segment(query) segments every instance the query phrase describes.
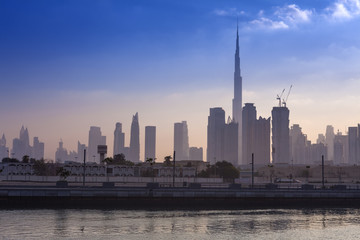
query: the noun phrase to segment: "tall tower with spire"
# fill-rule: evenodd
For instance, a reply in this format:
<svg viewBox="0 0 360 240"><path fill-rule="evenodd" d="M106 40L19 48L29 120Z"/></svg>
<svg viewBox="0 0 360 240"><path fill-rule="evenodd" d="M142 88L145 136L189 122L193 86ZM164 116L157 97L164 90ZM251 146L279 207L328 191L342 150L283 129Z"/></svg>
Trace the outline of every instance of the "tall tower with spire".
<svg viewBox="0 0 360 240"><path fill-rule="evenodd" d="M234 96L232 104L233 116L233 121L237 123L238 123L238 160L239 164L246 164L247 162L242 161L242 80L240 68L240 57L239 42L238 25L237 28L236 48L235 57L235 61L234 82Z"/></svg>

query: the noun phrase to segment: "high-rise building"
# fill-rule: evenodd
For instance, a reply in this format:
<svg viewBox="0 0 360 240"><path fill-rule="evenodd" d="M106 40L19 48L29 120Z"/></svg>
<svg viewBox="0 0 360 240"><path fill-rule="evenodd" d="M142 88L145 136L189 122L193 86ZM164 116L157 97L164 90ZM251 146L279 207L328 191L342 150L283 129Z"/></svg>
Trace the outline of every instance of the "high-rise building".
<svg viewBox="0 0 360 240"><path fill-rule="evenodd" d="M123 151L125 143L125 133L122 132L122 124L118 122L117 121L116 126L114 133L114 141L113 154L114 156L121 153L125 153Z"/></svg>
<svg viewBox="0 0 360 240"><path fill-rule="evenodd" d="M245 103L245 106L243 107L242 118L242 150L242 154L243 164L247 164L251 163L252 155L252 153L255 153L256 144L255 135L255 126L257 115L255 106L251 103Z"/></svg>
<svg viewBox="0 0 360 240"><path fill-rule="evenodd" d="M306 150L307 136L302 133L302 130L299 124L293 124L293 125L290 130L290 152L291 162L294 164L306 164Z"/></svg>
<svg viewBox="0 0 360 240"><path fill-rule="evenodd" d="M98 145L106 145L106 136L102 136L101 130L100 127L92 126L90 127L89 136L88 146L87 157L87 161L100 163L100 156L98 153Z"/></svg>
<svg viewBox="0 0 360 240"><path fill-rule="evenodd" d="M231 163L235 166L238 166L239 163L238 160L239 155L238 154L239 147L238 146L238 141L239 137L238 132L238 123L233 121L229 116L227 124L224 125L223 140L223 159L219 159L220 161L224 160Z"/></svg>
<svg viewBox="0 0 360 240"><path fill-rule="evenodd" d="M256 148L255 155L256 153L255 160L256 160L255 165L266 165L270 163L270 116L269 118L265 118L259 117L260 118L256 120L255 130Z"/></svg>
<svg viewBox="0 0 360 240"><path fill-rule="evenodd" d="M223 152L224 148L224 140L225 116L225 112L222 108L216 107L218 108L210 108L210 114L208 118L207 135L207 160L210 164L214 164L218 161L222 161L224 158Z"/></svg>
<svg viewBox="0 0 360 240"><path fill-rule="evenodd" d="M326 128L326 135L325 133L326 138L325 140L327 148L327 155L328 159L326 160L333 160L334 154L334 139L335 135L333 126L329 125Z"/></svg>
<svg viewBox="0 0 360 240"><path fill-rule="evenodd" d="M265 165L270 163L270 118L266 119L261 117L258 120L255 106L251 103L245 103L243 109L242 118L243 116L242 125L242 155L243 163L247 164L251 163L252 155L254 153L254 161L256 165Z"/></svg>
<svg viewBox="0 0 360 240"><path fill-rule="evenodd" d="M23 125L20 131L20 135L19 138L17 138L13 139L13 146L12 153L13 157L19 160L22 160L23 156L27 155L27 156L31 157L32 154L32 150L30 145L29 144L29 135L27 127L26 130Z"/></svg>
<svg viewBox="0 0 360 240"><path fill-rule="evenodd" d="M186 120L181 122L177 123L174 124L174 150L176 154L176 160L188 160L189 158L189 146L188 129Z"/></svg>
<svg viewBox="0 0 360 240"><path fill-rule="evenodd" d="M79 140L78 142L77 153L77 161L79 162L83 162L84 160L84 150L88 150L87 149L85 144L81 144ZM89 159L85 159L86 161Z"/></svg>
<svg viewBox="0 0 360 240"><path fill-rule="evenodd" d="M32 155L31 157L37 160L43 159L44 157L44 143L39 141L38 137L34 137L33 142Z"/></svg>
<svg viewBox="0 0 360 240"><path fill-rule="evenodd" d="M272 112L272 163L290 163L290 148L289 143L290 145L289 136L289 109L284 106L279 106L277 107L273 107Z"/></svg>
<svg viewBox="0 0 360 240"><path fill-rule="evenodd" d="M151 158L154 160L155 160L156 156L156 127L154 126L146 126L145 129L145 151L144 160Z"/></svg>
<svg viewBox="0 0 360 240"><path fill-rule="evenodd" d="M348 143L348 137L347 135L343 135L341 134L343 133L339 132L335 135L334 142L334 157L333 161L334 165L338 165L347 164L348 162L348 153L349 148Z"/></svg>
<svg viewBox="0 0 360 240"><path fill-rule="evenodd" d="M6 146L6 139L4 134L3 134L1 139L0 140L0 161L4 158L5 158L9 157L9 150Z"/></svg>
<svg viewBox="0 0 360 240"><path fill-rule="evenodd" d="M309 164L320 165L322 160L322 156L324 156L324 159L327 159L327 147L322 143L318 143L320 144L311 144L310 149L310 159Z"/></svg>
<svg viewBox="0 0 360 240"><path fill-rule="evenodd" d="M316 142L317 144L321 143L326 144L325 135L323 134L318 134L318 137Z"/></svg>
<svg viewBox="0 0 360 240"><path fill-rule="evenodd" d="M239 40L238 27L237 29L236 46L235 57L235 61L234 82L234 96L232 104L233 115L232 120L236 123L238 123L238 158L239 164L246 164L241 160L242 156L242 80L240 68L240 57Z"/></svg>
<svg viewBox="0 0 360 240"><path fill-rule="evenodd" d="M202 147L198 148L199 147L190 147L189 150L189 160L196 160L203 161L203 149Z"/></svg>
<svg viewBox="0 0 360 240"><path fill-rule="evenodd" d="M351 165L359 165L360 163L360 124L356 127L349 127L348 130L348 144L349 158L348 163Z"/></svg>
<svg viewBox="0 0 360 240"><path fill-rule="evenodd" d="M130 152L129 157L128 157L130 161L137 163L140 161L140 151L139 132L139 124L138 113L137 113L133 116L132 121L131 127L130 146Z"/></svg>
<svg viewBox="0 0 360 240"><path fill-rule="evenodd" d="M55 161L58 163L62 163L66 161L69 161L68 153L66 149L63 146L63 142L64 141L60 140L59 145L55 154Z"/></svg>

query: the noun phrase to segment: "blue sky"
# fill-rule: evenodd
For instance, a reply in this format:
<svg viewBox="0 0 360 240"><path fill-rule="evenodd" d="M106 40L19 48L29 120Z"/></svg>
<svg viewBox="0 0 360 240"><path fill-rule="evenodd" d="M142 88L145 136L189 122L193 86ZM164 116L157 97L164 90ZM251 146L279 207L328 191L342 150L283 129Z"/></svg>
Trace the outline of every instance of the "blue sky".
<svg viewBox="0 0 360 240"><path fill-rule="evenodd" d="M29 127L31 137L37 134L46 144L46 156L52 159L58 142L61 137L69 150L73 150L78 139L86 143L89 125L101 126L111 149L113 130L117 121L124 123L128 143L131 115L139 111L141 132L146 125L156 125L158 129L158 159L171 153L172 146L173 122L188 120L191 145L206 147L206 127L209 107L222 106L230 116L233 82L235 39L237 19L239 23L241 66L244 90L244 102L254 102L260 115L268 117L276 102L275 95L292 84L293 88L288 103L291 113L291 124L299 123L311 140L315 140L318 133L324 132L327 124L331 124L344 133L347 126L354 125L360 122L359 94L360 80L360 35L357 30L360 24L360 0L334 0L262 1L258 0L226 1L203 0L191 1L136 1L39 1L0 0L0 78L1 84L0 109L3 119L0 123L0 131L5 133L10 144L12 139L17 136L22 124Z"/></svg>

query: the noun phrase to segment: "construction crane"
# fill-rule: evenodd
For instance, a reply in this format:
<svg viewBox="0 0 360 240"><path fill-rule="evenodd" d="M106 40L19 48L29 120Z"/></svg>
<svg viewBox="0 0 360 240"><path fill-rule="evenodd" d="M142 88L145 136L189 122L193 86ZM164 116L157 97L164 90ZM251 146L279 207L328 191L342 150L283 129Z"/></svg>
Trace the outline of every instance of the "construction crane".
<svg viewBox="0 0 360 240"><path fill-rule="evenodd" d="M283 106L286 107L286 104L290 93L292 88L292 85L291 85L288 92L287 96L284 100L283 98Z"/></svg>
<svg viewBox="0 0 360 240"><path fill-rule="evenodd" d="M278 94L276 99L279 101L279 107L281 107L281 98L285 90L284 88L282 92L279 97L279 94Z"/></svg>

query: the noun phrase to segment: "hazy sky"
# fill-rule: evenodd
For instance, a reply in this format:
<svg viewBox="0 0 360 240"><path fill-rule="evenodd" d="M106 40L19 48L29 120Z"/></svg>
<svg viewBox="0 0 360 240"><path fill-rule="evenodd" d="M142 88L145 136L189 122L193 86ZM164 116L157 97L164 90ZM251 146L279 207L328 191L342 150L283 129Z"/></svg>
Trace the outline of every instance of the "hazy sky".
<svg viewBox="0 0 360 240"><path fill-rule="evenodd" d="M295 0L291 1L269 0L196 0L123 0L119 1L63 0L22 0L0 0L0 134L5 133L8 143L12 148L12 139L18 136L22 125L29 128L30 137L37 136L45 143L45 157L53 159L60 137L68 150L75 150L77 141L87 144L89 126L100 126L112 154L115 122L122 122L127 146L130 140L130 127L132 115L139 111L141 155L143 159L145 125L157 126L157 157L162 160L165 155L171 155L173 148L173 123L187 120L189 129L189 141L191 146L203 146L205 159L207 119L210 107L223 107L227 115L231 115L236 27L237 16L239 21L241 67L243 79L243 102L254 102L260 116L269 117L273 106L277 104L276 95L292 84L293 88L288 101L291 124L298 123L312 141L316 140L317 134L325 132L326 125L330 124L344 133L346 128L360 123L360 0Z"/></svg>

